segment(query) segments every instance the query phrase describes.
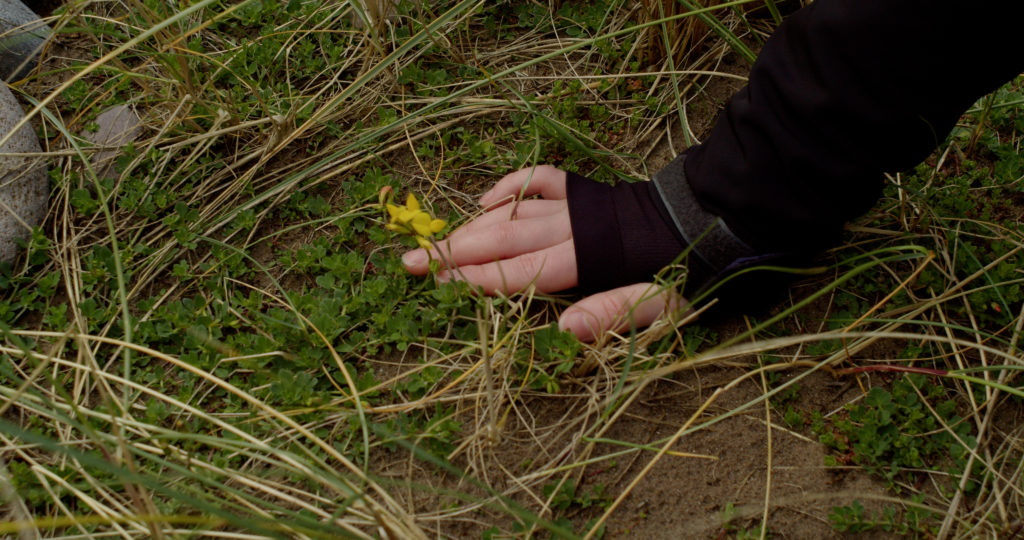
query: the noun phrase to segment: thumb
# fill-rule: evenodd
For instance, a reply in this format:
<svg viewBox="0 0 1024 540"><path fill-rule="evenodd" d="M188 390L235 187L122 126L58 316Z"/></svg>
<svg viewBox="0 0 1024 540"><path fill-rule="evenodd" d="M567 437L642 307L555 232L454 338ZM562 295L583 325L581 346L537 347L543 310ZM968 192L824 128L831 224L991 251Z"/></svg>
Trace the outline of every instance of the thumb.
<svg viewBox="0 0 1024 540"><path fill-rule="evenodd" d="M583 342L592 342L606 332L628 330L632 324L637 328L649 326L665 313L680 309L686 305L686 300L670 289L666 289L652 283L641 283L618 288L589 296L566 309L559 318L559 329L573 333Z"/></svg>

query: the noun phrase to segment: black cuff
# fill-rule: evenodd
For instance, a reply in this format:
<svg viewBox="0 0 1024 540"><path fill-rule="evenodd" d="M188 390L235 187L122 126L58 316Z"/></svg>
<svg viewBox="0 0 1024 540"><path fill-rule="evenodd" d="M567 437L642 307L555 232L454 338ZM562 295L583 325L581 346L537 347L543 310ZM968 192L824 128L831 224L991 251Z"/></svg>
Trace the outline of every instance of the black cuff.
<svg viewBox="0 0 1024 540"><path fill-rule="evenodd" d="M567 199L574 242L580 293L589 294L635 283L647 282L686 251L688 256L682 262L687 270L683 294L690 299L743 269L766 264L788 266L805 264L807 257L788 254L760 253L732 233L723 220L702 208L689 186L683 170L684 156L679 156L649 182L623 183L613 186L596 182L572 173L567 173ZM713 296L722 298L742 296L749 300L752 288L761 296L779 290L784 282L777 277L756 279L757 287L749 279L729 280L737 285L717 290Z"/></svg>
<svg viewBox="0 0 1024 540"><path fill-rule="evenodd" d="M685 250L687 245L677 233L662 205L652 195L650 183L620 183L614 186L597 182L570 172L567 176L567 199L574 242L578 277L578 287L585 295L634 283L647 282Z"/></svg>

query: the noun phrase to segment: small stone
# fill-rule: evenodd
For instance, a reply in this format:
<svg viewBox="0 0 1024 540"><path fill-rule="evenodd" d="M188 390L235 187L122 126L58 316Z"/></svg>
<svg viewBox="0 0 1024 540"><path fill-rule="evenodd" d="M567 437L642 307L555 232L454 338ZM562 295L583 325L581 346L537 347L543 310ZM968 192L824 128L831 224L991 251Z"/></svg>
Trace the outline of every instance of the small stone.
<svg viewBox="0 0 1024 540"><path fill-rule="evenodd" d="M42 51L53 30L19 0L0 0L0 77L5 81L12 82L26 77L37 65Z"/></svg>
<svg viewBox="0 0 1024 540"><path fill-rule="evenodd" d="M0 261L11 262L21 249L15 240L28 237L32 228L39 225L46 215L48 191L45 157L41 156L42 151L31 125L27 124L12 134L13 127L24 117L24 111L6 85L0 83L0 137L8 139L0 147ZM33 156L15 155L33 153L38 155Z"/></svg>
<svg viewBox="0 0 1024 540"><path fill-rule="evenodd" d="M128 105L115 105L102 112L94 121L97 127L95 131L86 130L82 133L82 137L96 146L106 148L95 153L91 159L92 166L98 178L113 178L117 173L114 167L118 153L117 149L137 139L141 133L140 118Z"/></svg>

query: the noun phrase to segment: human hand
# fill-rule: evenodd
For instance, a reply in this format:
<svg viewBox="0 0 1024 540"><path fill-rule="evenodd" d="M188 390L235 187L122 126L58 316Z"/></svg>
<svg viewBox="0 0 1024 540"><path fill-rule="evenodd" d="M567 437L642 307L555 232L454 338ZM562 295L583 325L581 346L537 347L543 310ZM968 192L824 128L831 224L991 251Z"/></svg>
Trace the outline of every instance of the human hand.
<svg viewBox="0 0 1024 540"><path fill-rule="evenodd" d="M463 279L481 287L486 294L521 292L533 283L538 291L548 293L564 290L577 285L577 268L566 195L566 172L550 166L539 166L508 174L480 199L483 214L455 231L446 239L437 243L442 253L431 253L432 257L441 261L444 267L438 274L438 280ZM659 290L653 283L639 283L591 295L567 308L559 318L559 328L573 333L582 341L592 341L607 331L620 331L629 328L631 322L638 328L650 325L670 308L677 309L683 305L683 300L672 292ZM423 276L430 270L427 250L417 249L403 255L403 262L410 273ZM523 197L540 195L541 199L517 200L521 193Z"/></svg>

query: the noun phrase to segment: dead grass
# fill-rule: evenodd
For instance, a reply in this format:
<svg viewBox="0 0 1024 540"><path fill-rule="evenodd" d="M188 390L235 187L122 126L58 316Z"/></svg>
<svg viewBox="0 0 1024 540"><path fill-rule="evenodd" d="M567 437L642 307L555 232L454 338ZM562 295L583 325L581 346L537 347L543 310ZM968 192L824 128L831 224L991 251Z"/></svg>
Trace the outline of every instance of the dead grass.
<svg viewBox="0 0 1024 540"><path fill-rule="evenodd" d="M178 13L161 3L77 3L50 23L59 32L37 76L17 85L35 105L28 121L40 124L56 179L44 232L53 245L14 267L11 295L35 291L44 276L56 272L59 284L37 307L20 312L1 349L10 362L0 387L3 532L27 537L370 537L407 538L479 536L493 527L498 536L567 536L726 537L753 530L793 537L828 535L827 509L856 500L931 508L942 518L925 530L942 538L1006 537L1019 531L1022 505L1018 346L1024 310L994 332L968 299L973 294L1017 285L1019 278L993 279L995 270L1024 246L1019 229L975 219L968 228L945 214L922 220L932 211L920 194L898 189L835 255L831 278L813 281L767 317L698 331L677 320L582 347L553 393L531 384L543 361L533 339L567 300L526 293L494 301L472 299L472 313L436 335L373 355L341 350L339 336L325 334L293 293L315 279L281 262L280 252L330 235L332 223L355 217L375 225L375 200L353 197L350 186L372 165L394 173L404 186L469 217L475 193L516 165L548 160L599 175L603 165L645 179L667 158L700 138L723 94L742 80L731 40L756 49L773 20L747 10L763 3L726 3L705 13L729 32L728 40L672 2L604 3L592 26L571 30L554 4L534 28L517 26L512 9L467 1L399 8L393 18L368 8L370 25L355 26L349 2L325 2L292 17L248 14L255 4L200 2ZM773 400L801 384L799 400L838 410L884 380L876 374L843 373L848 367L920 365L981 379L945 378L978 442L969 456L980 487L965 495L968 477L923 471L896 496L855 468L826 471L810 428L786 426ZM145 131L111 183L95 177L79 133L109 102L127 102L142 114ZM272 404L257 359L299 363L305 355L318 355L324 366L304 371L335 384L330 400L286 406ZM168 316L162 309L185 299L209 306L205 330L170 326L162 340L190 344L175 354L135 342L131 329ZM214 336L230 321L230 332L269 333L266 317L292 316L309 338L305 349L236 350ZM1010 247L966 276L950 233ZM427 450L441 423L406 436L381 427L417 417L458 423L444 454ZM286 217L296 193L325 196L333 206L326 216ZM866 306L843 325L825 324L841 294L862 296ZM476 70L445 78L399 82L412 67ZM154 217L128 196L139 190L172 198ZM256 315L240 303L221 302L219 291L243 291L265 303ZM460 130L494 145L477 159L452 136ZM927 269L949 278L944 290L917 289L915 280ZM908 360L891 352L926 343L934 356ZM375 372L377 384L363 388L345 364ZM218 350L216 363L202 366L191 353L204 347ZM272 39L280 47L241 63L237 60ZM45 314L66 305L65 326L56 327ZM99 202L93 214L80 211L82 190ZM249 271L218 272L231 265L226 254L236 254ZM365 243L347 247L368 257L382 248ZM739 427L752 425L757 437L737 438ZM422 379L428 387L414 395L407 382ZM822 354L814 346L833 341L842 347ZM585 125L598 105L608 116ZM467 324L476 331L467 339L454 327ZM97 261L97 246L105 246L110 258Z"/></svg>

